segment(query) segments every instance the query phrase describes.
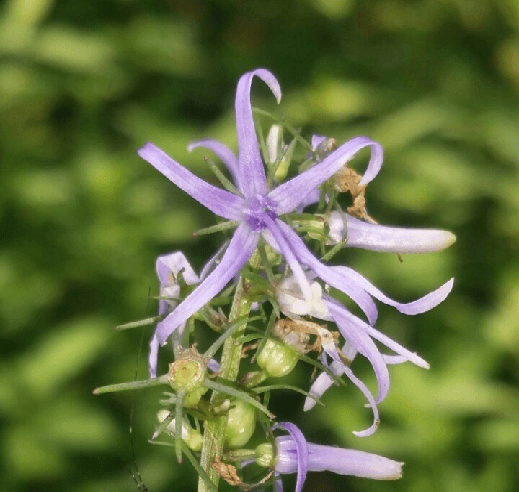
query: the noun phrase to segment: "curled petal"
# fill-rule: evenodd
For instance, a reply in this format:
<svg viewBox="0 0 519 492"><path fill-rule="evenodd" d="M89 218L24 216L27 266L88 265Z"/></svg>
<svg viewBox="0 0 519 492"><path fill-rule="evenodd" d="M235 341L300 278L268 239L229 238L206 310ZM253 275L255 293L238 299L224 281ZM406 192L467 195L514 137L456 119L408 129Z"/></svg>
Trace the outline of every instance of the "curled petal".
<svg viewBox="0 0 519 492"><path fill-rule="evenodd" d="M180 292L180 287L177 281L177 277L181 271L185 282L189 285L194 285L199 282L199 278L194 271L185 256L182 252L174 252L166 255L159 256L156 261L156 271L160 284L160 298L164 297L177 298ZM159 299L159 315L163 314L167 311L168 303L167 299ZM175 301L169 301L170 304Z"/></svg>
<svg viewBox="0 0 519 492"><path fill-rule="evenodd" d="M348 342L360 353L370 361L375 373L378 385L378 394L375 402L379 403L386 397L389 389L389 373L386 365L380 352L370 337L361 327L364 323L342 306L334 301L329 301L327 304L331 314L335 321L339 330L347 342Z"/></svg>
<svg viewBox="0 0 519 492"><path fill-rule="evenodd" d="M297 259L303 264L307 265L321 280L349 296L362 310L366 315L370 323L375 324L377 317L377 309L371 297L353 281L338 273L328 266L320 262L308 249L301 238L287 225L279 219L277 223L284 236L290 243L291 247L295 254Z"/></svg>
<svg viewBox="0 0 519 492"><path fill-rule="evenodd" d="M353 434L359 437L367 437L373 434L377 429L380 423L379 414L377 404L372 395L372 394L364 383L354 375L352 370L348 367L344 366L345 373L350 380L356 385L366 398L373 412L373 421L372 425L368 428L362 431L353 431Z"/></svg>
<svg viewBox="0 0 519 492"><path fill-rule="evenodd" d="M351 268L344 266L336 266L334 267L328 267L340 273L352 280L368 293L385 304L392 306L404 314L411 315L416 315L427 311L433 308L442 302L448 295L452 289L454 280L453 278L435 290L415 301L407 303L400 303L388 297L361 275Z"/></svg>
<svg viewBox="0 0 519 492"><path fill-rule="evenodd" d="M137 152L141 157L148 162L171 181L181 189L214 213L224 218L231 220L240 220L244 203L243 198L237 196L227 191L213 186L198 177L189 171L177 162L172 159L164 152L154 145L148 142Z"/></svg>
<svg viewBox="0 0 519 492"><path fill-rule="evenodd" d="M202 147L211 150L226 166L231 174L235 184L239 184L237 179L238 165L238 160L234 153L224 144L215 140L205 139L190 143L188 146L188 151L190 152L196 148Z"/></svg>
<svg viewBox="0 0 519 492"><path fill-rule="evenodd" d="M304 436L298 427L289 422L280 422L272 427L272 429L281 428L285 429L290 435L295 443L297 466L297 475L295 492L301 492L308 470L309 463L308 448L307 442ZM278 460L280 455L282 453L278 453ZM275 441L279 442L279 438Z"/></svg>
<svg viewBox="0 0 519 492"><path fill-rule="evenodd" d="M234 277L249 258L253 252L257 244L258 238L258 233L250 231L247 225L244 223L237 228L221 261L215 268L195 290L181 303L176 308L157 328L156 335L162 346L171 333L176 330L181 323L185 321L208 302L223 289L228 282Z"/></svg>
<svg viewBox="0 0 519 492"><path fill-rule="evenodd" d="M238 160L239 164L239 188L249 199L258 195L265 195L267 187L264 165L261 156L253 120L250 96L252 81L255 76L261 78L271 90L279 103L281 96L281 90L278 81L272 73L265 69L258 69L244 74L239 80L236 93L235 103L237 136L239 152Z"/></svg>
<svg viewBox="0 0 519 492"><path fill-rule="evenodd" d="M277 211L278 215L291 212L297 208L313 190L317 188L346 164L358 151L367 146L371 146L372 150L371 158L366 172L360 183L365 185L374 178L381 166L383 154L382 147L377 143L366 137L357 137L344 144L320 162L314 166L271 191L267 196L279 204Z"/></svg>
<svg viewBox="0 0 519 492"><path fill-rule="evenodd" d="M331 212L329 220L331 245L342 241L346 236L345 247L356 247L381 252L406 253L423 253L440 251L452 245L456 240L455 235L447 231L434 229L418 229L391 227L368 223L353 217L348 214L344 214L347 222L347 229L345 234L343 218L339 212Z"/></svg>
<svg viewBox="0 0 519 492"><path fill-rule="evenodd" d="M357 319L357 326L365 331L370 336L398 354L402 357L416 365L425 369L429 369L430 368L429 364L415 353L411 352L410 351L376 329L359 319ZM388 363L399 363L402 361L398 359L393 360L389 359L391 362L385 362ZM385 361L390 356L383 355Z"/></svg>

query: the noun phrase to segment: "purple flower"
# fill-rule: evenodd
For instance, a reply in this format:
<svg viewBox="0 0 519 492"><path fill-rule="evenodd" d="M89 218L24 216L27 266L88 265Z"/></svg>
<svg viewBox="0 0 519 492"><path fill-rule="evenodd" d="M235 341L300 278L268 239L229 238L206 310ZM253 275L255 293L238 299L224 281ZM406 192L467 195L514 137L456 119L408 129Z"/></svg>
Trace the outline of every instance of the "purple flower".
<svg viewBox="0 0 519 492"><path fill-rule="evenodd" d="M159 256L156 261L156 272L160 283L159 296L159 315L164 315L168 310L168 306L174 308L177 304L177 300L180 294L180 286L178 280L179 273L182 275L187 285L193 285L197 284L201 281L192 268L184 254L181 252L174 252L166 255ZM158 341L155 334L150 342L149 361L150 377L156 377L156 369L159 345ZM180 324L178 329L183 330L186 322ZM165 322L162 321L157 324L157 330Z"/></svg>
<svg viewBox="0 0 519 492"><path fill-rule="evenodd" d="M196 274L185 256L182 252L174 252L166 255L159 256L156 261L156 272L160 283L159 296L159 316L166 314L170 308L176 308L181 289L178 280L180 274L187 285L195 285L205 278L218 261L219 253L212 257L203 268L200 277ZM159 343L155 334L150 342L149 361L150 373L151 377L156 377L156 371ZM218 362L213 359L208 362L208 366L213 372L217 372L219 368ZM178 329L181 334L185 326L185 321L179 325ZM158 330L164 321L160 321L157 326Z"/></svg>
<svg viewBox="0 0 519 492"><path fill-rule="evenodd" d="M379 422L377 405L387 396L390 382L387 364L409 361L423 368L429 368L428 363L353 314L335 299L321 291L318 283L313 280L313 275L307 273L313 295L310 302L305 302L298 284L293 277L288 277L278 286L277 296L281 310L288 316L294 318L306 315L316 318L334 322L337 326L346 343L341 359L335 346L331 341L322 344L324 353L332 358L331 369L337 375L346 374L351 381L362 391L373 411L373 424L367 430L353 433L360 437L370 436L377 429ZM389 298L354 270L344 266L328 267L336 274L343 275L355 281L358 286L377 299L394 307L404 314L415 315L431 309L443 301L451 291L453 284L453 278L434 291L415 301L405 304L399 303ZM367 358L374 369L378 385L378 393L376 399L363 382L357 378L345 360L352 362L357 352ZM318 399L331 386L332 380L328 374L322 373L311 387L310 393ZM396 355L382 355L373 339L381 343L393 351ZM305 412L315 405L315 399L307 398L304 407ZM328 365L324 354L321 358L322 363Z"/></svg>
<svg viewBox="0 0 519 492"><path fill-rule="evenodd" d="M293 473L297 472L295 492L301 492L308 471L329 471L343 475L350 475L380 480L392 480L402 478L402 463L377 455L360 451L308 443L301 432L295 425L288 422L282 422L272 428L284 428L291 436L276 437L275 442L276 454L275 471L276 475ZM283 489L281 479L276 479L276 492L282 492Z"/></svg>
<svg viewBox="0 0 519 492"><path fill-rule="evenodd" d="M198 178L151 143L144 145L137 153L146 160L180 188L220 217L237 222L238 226L220 262L200 284L156 329L153 340L163 346L167 339L178 327L222 290L248 260L254 251L261 236L283 254L306 299L311 297L310 286L300 264L304 264L326 283L351 297L365 313L370 323L375 323L377 310L370 296L345 275L338 275L312 255L299 237L280 217L296 209L307 196L335 173L362 148L371 146L372 156L360 184L367 184L376 176L382 165L382 147L366 137L357 137L344 144L312 168L271 190L267 189L267 182L253 121L250 94L252 81L255 75L265 82L279 101L281 97L281 91L277 79L268 70L260 69L242 75L238 83L235 100L238 158L225 145L209 139L191 145L190 149L200 146L206 147L215 153L229 169L234 178L239 195L213 186ZM157 354L151 348L150 355L150 376L155 376L154 370Z"/></svg>

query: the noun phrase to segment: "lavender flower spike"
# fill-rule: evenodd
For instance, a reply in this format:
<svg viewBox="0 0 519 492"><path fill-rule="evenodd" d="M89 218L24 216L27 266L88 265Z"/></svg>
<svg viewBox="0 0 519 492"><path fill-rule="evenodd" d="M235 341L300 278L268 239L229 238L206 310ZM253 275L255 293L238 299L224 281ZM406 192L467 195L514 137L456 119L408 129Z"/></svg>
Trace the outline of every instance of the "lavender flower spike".
<svg viewBox="0 0 519 492"><path fill-rule="evenodd" d="M382 147L366 137L357 137L344 144L312 168L271 190L267 190L267 182L253 121L250 97L251 84L254 77L258 77L266 83L279 102L281 93L278 81L267 69L257 69L242 76L238 83L235 103L238 150L237 162L224 144L212 141L199 142L194 145L206 146L217 153L235 176L238 195L213 186L200 179L151 143L144 145L137 153L146 160L186 193L219 216L239 223L237 228L220 262L200 284L156 329L153 339L163 346L168 338L184 322L222 290L248 260L254 251L261 235L274 242L284 257L298 283L305 298L311 298L310 286L300 263L306 263L324 282L348 295L362 309L370 323L374 323L377 315L376 307L370 296L361 288L344 276L335 274L328 267L317 260L289 226L280 219L281 215L294 211L309 194L332 176L362 148L370 146L373 154L360 184L367 184L380 170L382 162ZM156 362L155 345L150 348L150 369Z"/></svg>
<svg viewBox="0 0 519 492"><path fill-rule="evenodd" d="M402 463L377 455L360 451L329 446L307 443L299 429L294 424L283 422L275 426L286 429L291 436L283 436L275 438L276 456L275 471L277 475L282 474L298 473L295 492L300 492L308 471L330 471L342 475L350 475L378 480L394 480L402 477ZM276 491L283 491L281 481L279 478L276 483Z"/></svg>

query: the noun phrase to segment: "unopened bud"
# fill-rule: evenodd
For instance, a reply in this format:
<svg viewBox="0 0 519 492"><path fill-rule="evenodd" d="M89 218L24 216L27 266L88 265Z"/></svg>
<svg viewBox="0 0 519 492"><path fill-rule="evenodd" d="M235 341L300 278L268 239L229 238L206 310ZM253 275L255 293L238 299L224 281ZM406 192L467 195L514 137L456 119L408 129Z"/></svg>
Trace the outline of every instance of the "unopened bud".
<svg viewBox="0 0 519 492"><path fill-rule="evenodd" d="M256 423L256 411L253 406L240 400L236 400L233 407L229 410L225 436L228 446L237 448L243 446L247 443L254 432Z"/></svg>
<svg viewBox="0 0 519 492"><path fill-rule="evenodd" d="M294 368L298 360L298 354L297 350L290 346L269 338L257 358L258 365L271 377L281 377L290 373Z"/></svg>
<svg viewBox="0 0 519 492"><path fill-rule="evenodd" d="M256 462L259 466L267 468L272 466L274 463L274 457L273 446L269 443L263 443L257 447L255 451L256 455Z"/></svg>

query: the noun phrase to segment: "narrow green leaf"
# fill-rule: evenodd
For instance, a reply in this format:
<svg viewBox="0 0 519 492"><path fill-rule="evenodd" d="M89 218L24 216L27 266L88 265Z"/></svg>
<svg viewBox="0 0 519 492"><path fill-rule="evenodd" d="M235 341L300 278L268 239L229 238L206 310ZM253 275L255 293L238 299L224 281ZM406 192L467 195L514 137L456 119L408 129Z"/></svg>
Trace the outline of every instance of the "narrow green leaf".
<svg viewBox="0 0 519 492"><path fill-rule="evenodd" d="M96 395L106 393L124 391L131 390L156 386L163 384L167 384L168 380L168 376L164 375L157 378L145 380L122 383L104 386L94 389L93 392Z"/></svg>
<svg viewBox="0 0 519 492"><path fill-rule="evenodd" d="M228 381L224 383L213 381L206 379L204 384L215 391L233 396L250 404L254 406L271 419L274 419L275 417L272 413L259 402L254 398L244 391L236 388L230 385ZM217 378L221 381L223 379Z"/></svg>
<svg viewBox="0 0 519 492"><path fill-rule="evenodd" d="M258 393L265 392L271 390L278 390L276 389L285 390L291 390L302 394L312 399L317 403L324 407L325 405L320 400L320 399L309 393L297 387L289 385L283 385L280 384L276 385L272 385L256 387L251 390Z"/></svg>

